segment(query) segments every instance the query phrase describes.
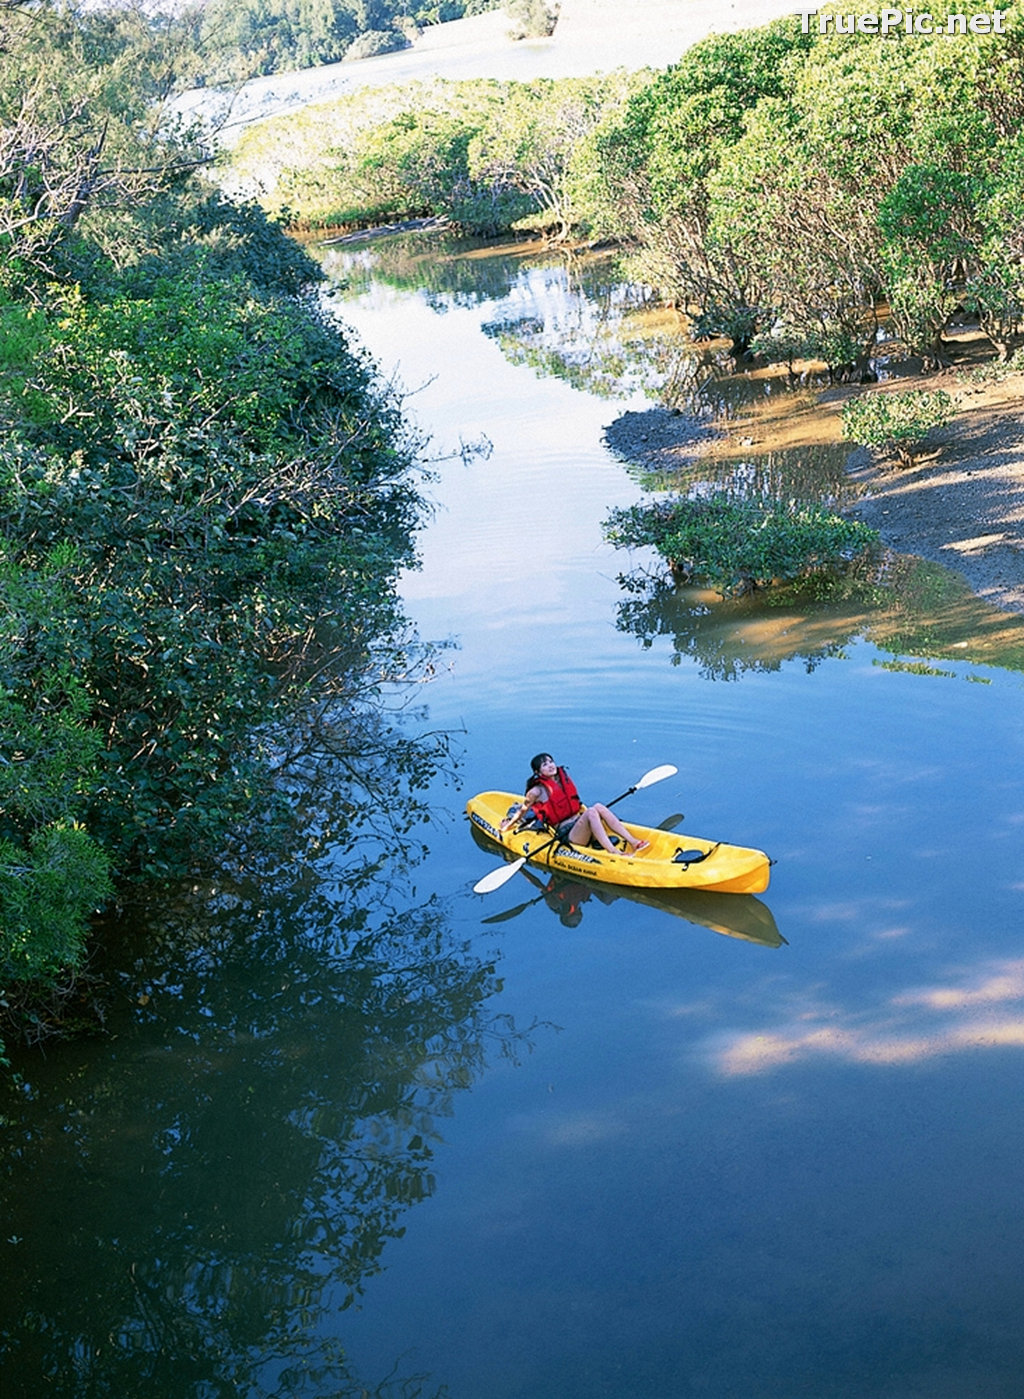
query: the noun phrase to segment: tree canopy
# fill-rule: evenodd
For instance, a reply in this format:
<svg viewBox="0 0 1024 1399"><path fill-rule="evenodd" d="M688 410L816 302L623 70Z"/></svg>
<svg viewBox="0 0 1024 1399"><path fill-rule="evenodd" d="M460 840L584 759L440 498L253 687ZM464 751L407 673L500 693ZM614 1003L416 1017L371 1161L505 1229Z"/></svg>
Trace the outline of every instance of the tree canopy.
<svg viewBox="0 0 1024 1399"><path fill-rule="evenodd" d="M261 189L266 206L315 222L358 223L430 212L477 233L535 226L561 236L614 241L629 254L628 271L690 314L698 333L729 335L738 353L823 358L836 372L861 374L875 342L881 307L906 353L942 365L944 328L954 312L974 313L1001 357L1012 353L1024 328L1021 120L1024 115L1024 19L1016 5L1006 11L1002 34L805 34L795 17L737 34L715 35L694 46L665 71L527 83L444 83L358 95L253 128L234 152L233 178Z"/></svg>

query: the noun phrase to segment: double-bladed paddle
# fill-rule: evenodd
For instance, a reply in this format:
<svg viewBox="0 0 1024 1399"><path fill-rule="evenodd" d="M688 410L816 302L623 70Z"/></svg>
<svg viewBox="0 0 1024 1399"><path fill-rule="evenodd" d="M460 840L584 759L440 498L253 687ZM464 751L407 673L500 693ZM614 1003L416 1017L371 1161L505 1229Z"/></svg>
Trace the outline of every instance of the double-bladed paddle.
<svg viewBox="0 0 1024 1399"><path fill-rule="evenodd" d="M494 870L480 879L473 887L473 891L480 894L486 894L492 892L503 885L517 873L529 860L533 860L544 851L561 842L561 838L557 835L536 850ZM606 805L610 807L635 792L646 788L675 775L679 769L671 765L662 765L645 773L638 781Z"/></svg>

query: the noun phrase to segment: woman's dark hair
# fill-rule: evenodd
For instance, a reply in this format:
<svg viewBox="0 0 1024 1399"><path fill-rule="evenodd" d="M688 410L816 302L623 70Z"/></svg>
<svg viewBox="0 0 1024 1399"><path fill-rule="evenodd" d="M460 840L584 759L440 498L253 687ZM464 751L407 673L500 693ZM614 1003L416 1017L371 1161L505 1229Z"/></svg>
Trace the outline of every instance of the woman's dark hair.
<svg viewBox="0 0 1024 1399"><path fill-rule="evenodd" d="M524 787L524 791L529 791L532 786L534 786L539 779L539 775L541 764L547 759L553 756L546 752L540 752L531 759L531 775Z"/></svg>

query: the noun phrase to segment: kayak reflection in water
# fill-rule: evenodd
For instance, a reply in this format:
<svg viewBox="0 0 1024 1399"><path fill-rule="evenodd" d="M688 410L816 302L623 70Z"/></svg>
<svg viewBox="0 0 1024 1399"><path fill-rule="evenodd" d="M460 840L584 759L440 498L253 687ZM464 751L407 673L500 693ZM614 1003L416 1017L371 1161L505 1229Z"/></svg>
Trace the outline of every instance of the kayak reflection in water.
<svg viewBox="0 0 1024 1399"><path fill-rule="evenodd" d="M599 803L585 807L567 770L557 765L549 753L540 753L531 760L531 775L527 782L524 801L513 808L499 825L503 831L514 825L517 829L527 821L536 820L553 829L562 842L579 846L595 843L609 853L620 853L630 857L648 848L649 842L633 836L609 808ZM608 831L619 838L623 848L617 849Z"/></svg>
<svg viewBox="0 0 1024 1399"><path fill-rule="evenodd" d="M605 905L615 903L616 895L608 891L590 887L555 874L545 883L524 867L522 872L533 885L540 890L539 899L543 899L544 905L557 915L564 927L573 928L578 926L583 916L583 905L595 896Z"/></svg>

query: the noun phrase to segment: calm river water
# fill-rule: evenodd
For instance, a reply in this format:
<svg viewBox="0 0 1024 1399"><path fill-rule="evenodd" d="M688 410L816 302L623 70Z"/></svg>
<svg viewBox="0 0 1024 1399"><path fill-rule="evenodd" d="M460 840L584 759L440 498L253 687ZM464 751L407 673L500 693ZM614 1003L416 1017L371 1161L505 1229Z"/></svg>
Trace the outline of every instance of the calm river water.
<svg viewBox="0 0 1024 1399"><path fill-rule="evenodd" d="M455 642L408 725L457 730L457 774L430 794L438 822L412 831L372 879L348 851L336 852L336 880L233 889L119 930L113 953L125 997L105 1035L19 1061L23 1084L5 1093L0 1394L14 1396L448 1396L452 1399L1018 1399L1024 1384L1024 1114L1024 957L1019 944L1024 873L1024 620L987 611L937 568L893 567L894 587L766 605L626 591L617 576L632 564L601 541L607 510L642 499L645 483L604 445L603 428L689 364L680 345L629 334L629 298L602 267L490 249L445 256L395 242L323 250L345 321L413 393L408 406L441 457L419 569L404 580L409 612L424 637ZM484 900L470 886L495 863L461 819L465 796L486 786L518 787L541 748L569 765L585 797L609 800L654 765L676 763L679 777L631 797L622 814L766 849L778 862L762 899L707 896L659 906L520 876ZM490 455L458 455L486 437Z"/></svg>

